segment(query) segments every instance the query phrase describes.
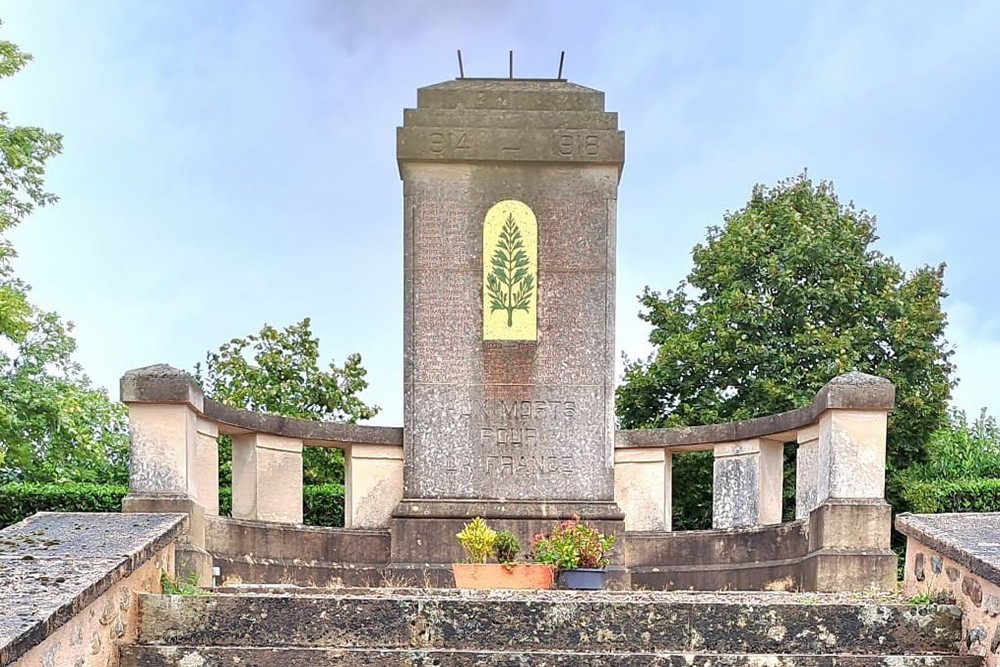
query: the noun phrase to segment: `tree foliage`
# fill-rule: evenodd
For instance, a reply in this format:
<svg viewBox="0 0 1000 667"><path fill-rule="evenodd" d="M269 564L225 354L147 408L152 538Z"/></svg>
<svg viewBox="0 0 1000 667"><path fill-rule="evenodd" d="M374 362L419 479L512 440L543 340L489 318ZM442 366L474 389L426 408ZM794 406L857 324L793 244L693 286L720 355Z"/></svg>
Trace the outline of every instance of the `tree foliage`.
<svg viewBox="0 0 1000 667"><path fill-rule="evenodd" d="M319 340L312 333L309 318L280 330L265 324L260 332L232 340L207 355L204 367L197 365L194 374L202 383L207 397L232 407L314 421L345 421L351 423L374 417L380 408L366 405L358 395L368 386L359 354L350 354L342 367L332 362L324 369L320 366ZM303 458L305 483L343 482L343 458L338 450L307 448ZM226 470L220 465L225 485Z"/></svg>
<svg viewBox="0 0 1000 667"><path fill-rule="evenodd" d="M922 267L910 273L872 247L877 239L874 216L839 201L830 182L815 184L804 174L769 189L757 185L746 207L724 216L723 226L709 226L707 240L693 249L693 270L676 289L660 293L647 287L639 299L644 309L639 316L653 327L649 337L655 349L649 359L629 361L616 400L622 428L694 425L740 420L793 409L808 404L827 380L853 369L887 378L897 386L896 406L889 421L888 462L890 472L925 459L927 438L944 423L952 381L951 349L944 337L945 316L942 310L944 265Z"/></svg>
<svg viewBox="0 0 1000 667"><path fill-rule="evenodd" d="M946 480L988 478L1000 480L1000 426L995 418L984 408L978 417L970 423L965 413L959 409L949 412L949 422L931 435L927 447L928 456L924 462L908 467L903 476L907 484L918 481L932 482Z"/></svg>
<svg viewBox="0 0 1000 667"><path fill-rule="evenodd" d="M44 189L45 163L61 151L61 136L39 128L13 125L6 113L0 109L0 480L21 480L39 482L92 481L122 481L126 478L127 444L124 407L111 401L103 390L93 388L72 356L76 345L71 335L72 324L65 323L54 313L42 311L28 302L29 285L15 276L12 261L17 254L5 234L38 207L56 202L56 197ZM11 42L0 40L0 79L11 76L31 60Z"/></svg>

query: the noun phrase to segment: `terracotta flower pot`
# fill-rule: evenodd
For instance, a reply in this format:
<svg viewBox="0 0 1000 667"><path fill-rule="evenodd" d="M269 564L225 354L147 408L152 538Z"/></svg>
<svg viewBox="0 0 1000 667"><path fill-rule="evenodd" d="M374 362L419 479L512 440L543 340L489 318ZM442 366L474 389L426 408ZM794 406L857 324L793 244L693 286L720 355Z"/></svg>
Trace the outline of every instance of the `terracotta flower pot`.
<svg viewBox="0 0 1000 667"><path fill-rule="evenodd" d="M554 588L554 572L551 566L532 563L510 564L474 564L454 563L453 570L456 587L470 589L533 589L540 590Z"/></svg>

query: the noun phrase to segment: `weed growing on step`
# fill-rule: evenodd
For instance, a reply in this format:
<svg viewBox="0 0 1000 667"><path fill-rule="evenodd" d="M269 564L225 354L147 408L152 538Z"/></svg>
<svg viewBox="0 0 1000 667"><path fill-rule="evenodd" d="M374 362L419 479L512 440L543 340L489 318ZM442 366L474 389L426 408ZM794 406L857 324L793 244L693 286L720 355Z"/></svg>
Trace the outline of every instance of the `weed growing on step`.
<svg viewBox="0 0 1000 667"><path fill-rule="evenodd" d="M207 592L198 587L198 578L196 573L190 572L186 576L174 578L167 573L163 571L160 581L163 594L170 595L195 596L207 595Z"/></svg>

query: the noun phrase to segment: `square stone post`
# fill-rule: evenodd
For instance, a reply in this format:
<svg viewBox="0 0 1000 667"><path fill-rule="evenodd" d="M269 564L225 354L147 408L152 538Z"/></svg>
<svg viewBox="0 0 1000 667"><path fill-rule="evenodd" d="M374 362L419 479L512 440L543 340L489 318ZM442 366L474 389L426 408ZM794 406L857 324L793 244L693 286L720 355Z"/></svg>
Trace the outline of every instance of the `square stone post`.
<svg viewBox="0 0 1000 667"><path fill-rule="evenodd" d="M233 518L293 524L303 524L303 493L302 440L262 433L233 436L232 455L233 499Z"/></svg>
<svg viewBox="0 0 1000 667"><path fill-rule="evenodd" d="M672 454L664 448L651 448L615 449L615 501L625 514L625 529L629 531L671 531L671 510Z"/></svg>
<svg viewBox="0 0 1000 667"><path fill-rule="evenodd" d="M883 378L852 372L833 379L818 393L814 404L820 411L816 428L800 430L800 455L805 445L802 485L797 487L797 512L809 512L809 558L805 564L803 583L807 590L829 591L860 590L873 587L891 590L895 585L896 558L890 548L891 509L884 499L887 413L894 403L894 386Z"/></svg>
<svg viewBox="0 0 1000 667"><path fill-rule="evenodd" d="M828 482L824 490L821 486L819 497L821 502L828 497L843 499L853 498L884 499L887 420L887 410L856 410L827 410L820 418L818 440L820 464L828 462Z"/></svg>
<svg viewBox="0 0 1000 667"><path fill-rule="evenodd" d="M345 528L386 528L389 524L393 510L403 496L403 454L402 447L395 445L363 444L352 444L345 452Z"/></svg>
<svg viewBox="0 0 1000 667"><path fill-rule="evenodd" d="M219 489L218 426L213 422L199 417L196 422L196 440L193 458L193 469L189 473L191 495L203 506L207 515L217 516L219 512Z"/></svg>
<svg viewBox="0 0 1000 667"><path fill-rule="evenodd" d="M819 505L819 498L822 493L824 500L828 495L828 476L819 474L827 471L829 467L828 460L820 463L819 432L818 425L813 424L798 431L796 437L797 446L796 455L796 520L807 519L810 513Z"/></svg>
<svg viewBox="0 0 1000 667"><path fill-rule="evenodd" d="M781 523L783 450L782 443L758 438L748 440L716 444L714 450L713 529L745 528Z"/></svg>
<svg viewBox="0 0 1000 667"><path fill-rule="evenodd" d="M186 372L164 365L155 365L128 371L122 378L120 384L121 399L128 406L131 450L130 465L130 492L123 501L123 512L187 513L189 517L189 532L178 545L176 565L178 575L196 574L201 585L211 584L212 559L205 549L205 513L218 513L218 458L215 425L203 418L204 398L200 388Z"/></svg>

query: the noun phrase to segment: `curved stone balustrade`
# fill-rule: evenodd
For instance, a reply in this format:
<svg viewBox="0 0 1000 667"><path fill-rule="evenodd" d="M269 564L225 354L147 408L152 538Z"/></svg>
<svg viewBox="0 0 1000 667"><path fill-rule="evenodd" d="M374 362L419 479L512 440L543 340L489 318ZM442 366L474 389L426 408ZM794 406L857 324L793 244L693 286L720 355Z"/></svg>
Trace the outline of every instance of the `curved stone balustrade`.
<svg viewBox="0 0 1000 667"><path fill-rule="evenodd" d="M303 516L302 446L337 447L345 452L345 526L361 528L385 527L402 494L402 429L307 421L234 409L204 398L201 389L189 374L166 365L156 365L128 371L120 380L121 400L129 406L131 447L130 492L123 504L124 511L181 511L192 517L188 543L179 547L178 557L183 569L199 572L204 580L211 576L211 559L205 550L205 515L218 515L218 435L232 435L233 518L301 525Z"/></svg>
<svg viewBox="0 0 1000 667"><path fill-rule="evenodd" d="M796 442L796 517L801 523L803 553L792 556L820 574L796 575L822 589L840 585L823 579L823 558L842 559L850 552L877 553L888 573L892 570L888 541L889 508L884 499L886 417L894 402L894 388L887 380L855 372L839 376L822 388L810 405L793 411L740 422L682 428L618 431L615 438L615 501L625 514L625 528L634 536L628 559L634 567L662 573L662 553L690 549L670 536L672 461L674 454L703 450L714 451L713 528L755 531L781 523L784 443ZM179 547L178 557L187 569L205 569L212 562L205 550L205 515L218 515L218 434L233 437L233 519L296 525L302 523L302 446L342 448L345 458L345 528L386 529L403 494L403 429L307 421L230 408L205 398L191 376L170 366L156 365L127 372L121 382L121 399L129 406L132 453L130 493L124 504L126 511L184 511L191 517L190 543Z"/></svg>
<svg viewBox="0 0 1000 667"><path fill-rule="evenodd" d="M886 417L894 402L894 386L885 379L853 371L833 379L819 391L811 404L799 409L746 421L702 426L617 432L615 442L616 500L625 512L627 530L670 530L672 457L677 452L711 450L715 453L713 508L713 528L746 528L781 523L782 482L785 442L798 443L796 462L796 518L803 519L830 498L880 501L884 498Z"/></svg>

